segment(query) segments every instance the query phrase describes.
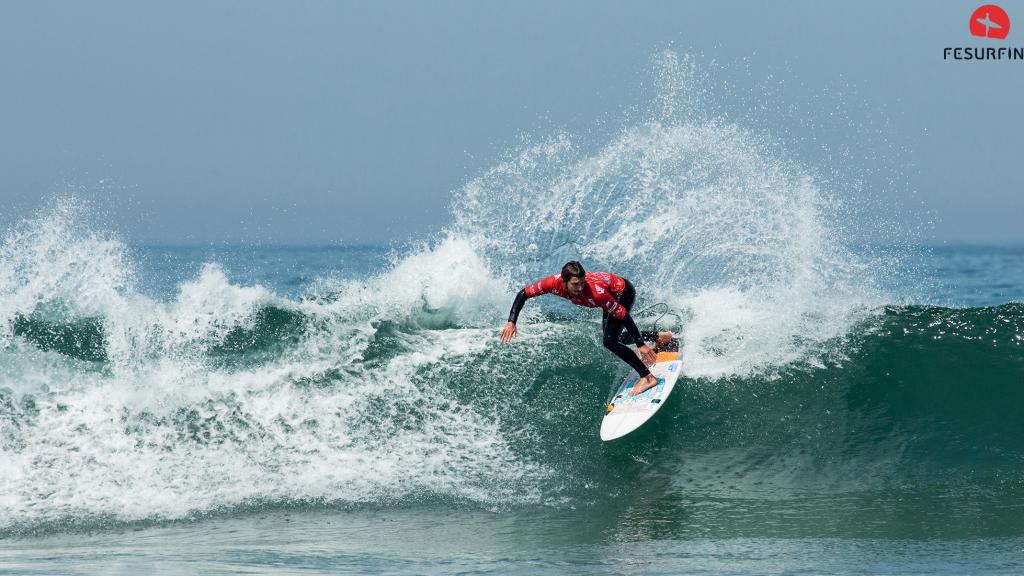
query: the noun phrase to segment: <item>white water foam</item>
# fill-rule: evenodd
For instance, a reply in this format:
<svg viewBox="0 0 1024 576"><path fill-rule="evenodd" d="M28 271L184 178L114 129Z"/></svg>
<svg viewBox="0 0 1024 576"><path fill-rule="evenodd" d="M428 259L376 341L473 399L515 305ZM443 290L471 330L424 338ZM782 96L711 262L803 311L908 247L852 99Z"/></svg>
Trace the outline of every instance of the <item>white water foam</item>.
<svg viewBox="0 0 1024 576"><path fill-rule="evenodd" d="M283 299L263 288L233 285L219 266L209 263L168 302L154 301L134 291L125 248L113 237L100 238L81 223L71 202L21 225L0 248L5 330L0 377L0 527L103 517L120 519L179 518L191 513L262 502L391 502L411 498L446 498L492 505L542 499L533 480L547 473L535 464L520 461L502 436L500 414L460 403L451 393L451 361L480 354L493 335L489 325L505 282L494 279L467 242L450 239L422 248L381 274L361 282L343 283L329 298ZM40 350L13 333L14 317L31 317L47 306L63 310L51 322L93 316L101 319L108 361L95 365ZM302 341L255 365L223 366L209 353L235 329L254 329L259 311L269 306L300 315L308 327ZM381 321L412 326L398 335L401 352L372 365L362 361Z"/></svg>
<svg viewBox="0 0 1024 576"><path fill-rule="evenodd" d="M765 135L752 133L720 117L708 117L702 97L705 91L691 59L667 53L659 61L660 99L640 124L627 126L610 141L596 147L582 145L563 133L526 146L459 190L453 202L454 232L478 245L496 270L503 270L520 285L555 272L567 260L580 259L588 269L613 271L629 278L639 287L639 307L665 301L686 320L683 327L685 373L692 377L720 378L770 372L794 360L812 359L885 300L873 277L876 264L847 249L836 220L841 202L819 186L807 169L786 157L780 146Z"/></svg>

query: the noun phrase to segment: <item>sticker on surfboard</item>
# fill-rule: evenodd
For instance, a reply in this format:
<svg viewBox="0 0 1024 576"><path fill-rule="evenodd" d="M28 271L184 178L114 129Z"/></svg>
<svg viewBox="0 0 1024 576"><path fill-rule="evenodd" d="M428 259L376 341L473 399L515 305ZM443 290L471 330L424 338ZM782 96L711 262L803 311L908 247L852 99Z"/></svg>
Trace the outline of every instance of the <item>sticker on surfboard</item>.
<svg viewBox="0 0 1024 576"><path fill-rule="evenodd" d="M658 377L658 384L642 393L630 396L630 392L639 379L639 375L633 369L619 386L607 404L599 435L604 442L623 437L641 426L659 410L673 389L681 371L681 363L676 352L659 352L656 364L650 367L651 373Z"/></svg>

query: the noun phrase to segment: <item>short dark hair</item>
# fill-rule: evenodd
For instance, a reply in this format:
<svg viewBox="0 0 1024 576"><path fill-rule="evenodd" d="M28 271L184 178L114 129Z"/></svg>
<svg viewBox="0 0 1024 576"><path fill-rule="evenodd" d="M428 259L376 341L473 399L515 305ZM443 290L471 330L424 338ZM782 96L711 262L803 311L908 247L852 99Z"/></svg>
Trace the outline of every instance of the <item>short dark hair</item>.
<svg viewBox="0 0 1024 576"><path fill-rule="evenodd" d="M586 273L579 261L568 261L563 267L561 273L562 280L566 283L573 277L585 278Z"/></svg>

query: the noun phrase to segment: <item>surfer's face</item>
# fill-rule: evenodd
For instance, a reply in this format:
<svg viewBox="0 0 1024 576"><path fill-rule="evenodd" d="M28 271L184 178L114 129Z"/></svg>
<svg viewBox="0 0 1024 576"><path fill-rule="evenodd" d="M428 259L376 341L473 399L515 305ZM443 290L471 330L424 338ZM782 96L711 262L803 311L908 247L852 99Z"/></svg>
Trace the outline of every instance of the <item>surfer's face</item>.
<svg viewBox="0 0 1024 576"><path fill-rule="evenodd" d="M584 284L584 279L580 277L570 277L568 281L564 283L566 290L569 295L574 297L578 296L582 293Z"/></svg>

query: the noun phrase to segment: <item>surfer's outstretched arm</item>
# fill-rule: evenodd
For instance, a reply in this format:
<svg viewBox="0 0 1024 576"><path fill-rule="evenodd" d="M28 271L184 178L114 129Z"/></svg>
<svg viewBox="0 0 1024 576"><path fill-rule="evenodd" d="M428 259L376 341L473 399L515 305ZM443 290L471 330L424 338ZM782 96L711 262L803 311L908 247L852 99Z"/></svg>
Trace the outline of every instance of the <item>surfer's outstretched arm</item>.
<svg viewBox="0 0 1024 576"><path fill-rule="evenodd" d="M502 331L501 336L501 341L505 343L509 342L515 335L518 316L524 305L527 299L543 294L555 291L560 287L562 282L560 276L554 275L533 283L520 290L516 296L509 314L508 321Z"/></svg>
<svg viewBox="0 0 1024 576"><path fill-rule="evenodd" d="M508 343L513 339L516 333L516 321L521 310L526 301L529 297L526 293L526 288L519 291L514 301L510 311L508 321L502 330L500 338L502 343Z"/></svg>
<svg viewBox="0 0 1024 576"><path fill-rule="evenodd" d="M508 321L514 324L517 322L518 316L526 301L529 297L526 293L526 288L520 290L516 296L509 314Z"/></svg>

